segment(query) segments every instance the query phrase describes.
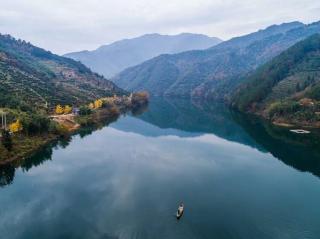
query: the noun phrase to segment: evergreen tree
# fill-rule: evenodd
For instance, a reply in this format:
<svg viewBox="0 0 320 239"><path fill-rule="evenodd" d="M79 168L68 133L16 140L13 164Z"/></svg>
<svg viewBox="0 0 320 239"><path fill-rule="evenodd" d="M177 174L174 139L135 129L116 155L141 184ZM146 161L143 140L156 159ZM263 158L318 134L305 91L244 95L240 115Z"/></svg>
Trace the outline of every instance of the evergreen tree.
<svg viewBox="0 0 320 239"><path fill-rule="evenodd" d="M3 130L2 133L2 143L5 148L9 151L13 150L12 149L12 139L9 131L5 130Z"/></svg>
<svg viewBox="0 0 320 239"><path fill-rule="evenodd" d="M297 83L296 86L296 92L300 92L301 90L301 88L300 83Z"/></svg>

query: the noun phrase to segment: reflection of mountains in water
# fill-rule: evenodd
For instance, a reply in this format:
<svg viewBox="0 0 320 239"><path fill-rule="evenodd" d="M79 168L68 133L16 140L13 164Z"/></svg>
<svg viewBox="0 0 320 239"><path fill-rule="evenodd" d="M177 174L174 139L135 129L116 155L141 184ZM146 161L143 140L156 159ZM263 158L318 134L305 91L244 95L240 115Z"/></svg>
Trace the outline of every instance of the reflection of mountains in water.
<svg viewBox="0 0 320 239"><path fill-rule="evenodd" d="M15 173L16 167L21 167L23 171L28 171L33 167L39 166L40 165L51 159L53 147L58 143L56 142L43 148L33 156L27 159L19 161L14 162L13 164L1 165L0 168L0 187L3 187L12 183L15 177Z"/></svg>
<svg viewBox="0 0 320 239"><path fill-rule="evenodd" d="M132 132L151 137L174 135L181 137L195 137L207 133L211 133L227 140L236 142L250 146L264 152L269 152L275 157L296 169L304 172L306 171L320 177L320 136L313 133L308 135L294 134L285 129L273 126L256 118L234 112L230 110L222 104L208 104L191 102L188 100L169 100L156 98L151 100L148 111L141 115L136 117L125 117L111 126L125 132ZM44 148L32 157L26 160L9 165L0 167L0 187L13 183L15 173L15 168L21 167L23 171L27 171L34 167L41 165L52 158L53 147L67 147L72 138L67 139L62 139ZM96 127L88 127L81 129L78 133L82 138L90 134L98 128Z"/></svg>
<svg viewBox="0 0 320 239"><path fill-rule="evenodd" d="M59 140L57 140L47 145L37 152L31 157L9 164L0 166L0 187L3 187L12 183L14 179L15 175L15 169L19 166L22 170L27 172L33 168L45 163L47 161L51 160L52 158L53 149L57 147L61 147L63 148L67 147L71 140L71 138L62 138Z"/></svg>
<svg viewBox="0 0 320 239"><path fill-rule="evenodd" d="M151 137L155 137L173 135L181 137L192 137L201 135L203 133L189 132L178 129L172 128L163 129L153 124L134 117L125 117L120 120L121 121L114 123L116 124L111 125L111 127L125 132L130 132L139 134L144 136Z"/></svg>
<svg viewBox="0 0 320 239"><path fill-rule="evenodd" d="M0 165L0 188L9 185L13 183L15 176L15 172L16 168L20 167L24 171L28 171L35 167L39 166L47 161L52 160L53 149L58 147L61 148L65 148L69 145L72 140L72 137L61 137L60 139L53 142L43 147L38 151L31 157L5 165ZM93 133L96 130L110 123L116 119L111 119L106 121L105 121L98 125L94 125L82 128L75 133L82 138Z"/></svg>
<svg viewBox="0 0 320 239"><path fill-rule="evenodd" d="M274 156L286 164L294 168L304 172L309 172L319 177L320 177L320 135L318 131L305 135L292 133L286 128L277 127L265 122L243 115L235 115L234 119L245 129L256 142L262 146Z"/></svg>
<svg viewBox="0 0 320 239"><path fill-rule="evenodd" d="M175 99L166 99L156 98L151 100L148 111L138 118L156 126L157 134L147 136L157 136L171 134L183 137L190 137L200 135L206 133L211 133L225 139L250 146L264 152L268 151L274 156L286 164L291 166L301 171L306 171L320 177L320 139L319 134L315 133L308 135L293 134L288 129L277 127L251 116L245 115L232 111L222 104L211 104L190 102L189 100ZM129 130L139 133L144 134L144 126L136 125L138 126Z"/></svg>
<svg viewBox="0 0 320 239"><path fill-rule="evenodd" d="M130 117L123 119L112 126L123 131L133 132L147 136L155 137L169 135L175 135L181 137L191 137L198 136L209 133L228 140L237 142L259 148L259 146L233 119L232 112L227 107L222 104L204 104L203 102L198 104L186 99L174 99L152 98L147 111L135 119Z"/></svg>

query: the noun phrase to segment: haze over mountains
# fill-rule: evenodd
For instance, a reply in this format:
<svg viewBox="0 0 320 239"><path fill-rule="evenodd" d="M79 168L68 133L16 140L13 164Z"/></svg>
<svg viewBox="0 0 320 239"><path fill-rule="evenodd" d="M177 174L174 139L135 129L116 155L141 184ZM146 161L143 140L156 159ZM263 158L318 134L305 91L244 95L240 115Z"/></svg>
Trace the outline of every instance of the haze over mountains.
<svg viewBox="0 0 320 239"><path fill-rule="evenodd" d="M129 67L113 78L114 83L95 73L81 63L69 58L58 56L21 40L17 40L7 35L0 35L0 76L1 80L0 91L0 103L5 107L20 105L25 106L25 101L30 105L42 105L46 102L75 104L84 103L100 97L116 94L126 94L125 90L133 92L147 90L151 95L160 96L189 97L230 101L241 110L249 110L259 113L272 110L276 113L276 117L285 109L295 106L300 110L294 113L301 116L289 118L286 122L299 119L312 120L318 120L318 108L301 108L297 102L305 97L314 100L313 104L317 106L320 99L320 77L319 43L320 21L308 25L298 22L292 22L272 26L244 36L234 38L203 50L195 50L174 54L163 54L146 61L137 66ZM199 44L199 38L203 39L202 46L213 40L203 35L182 34L177 36L163 36L156 34L151 34L135 39L125 40L103 47L96 51L105 57L104 53L111 54L108 59L110 63L125 56L136 57L143 55L144 50L149 53L159 49L166 50L179 51L188 46ZM168 44L158 44L154 42L169 38L173 40ZM121 54L117 54L118 58L114 56L116 47ZM276 111L271 107L280 102ZM188 44L180 44L184 38ZM283 99L291 101L282 104ZM131 46L126 49L122 46Z"/></svg>
<svg viewBox="0 0 320 239"><path fill-rule="evenodd" d="M242 81L245 75L273 58L296 43L316 33L320 33L320 22L307 25L300 22L292 22L279 25L274 25L262 30L241 37L237 37L219 44L209 49L189 51L177 54L167 55L162 55L154 58L141 64L127 69L122 72L112 80L121 87L128 90L148 90L151 94L160 96L199 97L222 99L228 98L230 94Z"/></svg>
<svg viewBox="0 0 320 239"><path fill-rule="evenodd" d="M137 65L145 61L162 54L172 54L190 50L202 49L206 49L223 41L217 38L199 34L184 33L177 35L171 35L149 34L138 37L137 38L121 40L108 45L104 45L93 51L85 51L69 53L64 56L80 61L89 67L94 71L103 75L108 78L113 76L125 69L132 66Z"/></svg>

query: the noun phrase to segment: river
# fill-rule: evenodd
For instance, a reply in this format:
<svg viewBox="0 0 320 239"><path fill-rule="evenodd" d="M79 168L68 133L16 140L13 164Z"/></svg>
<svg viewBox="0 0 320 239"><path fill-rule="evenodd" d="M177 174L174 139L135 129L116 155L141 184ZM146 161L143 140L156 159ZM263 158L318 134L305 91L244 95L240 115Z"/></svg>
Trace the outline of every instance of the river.
<svg viewBox="0 0 320 239"><path fill-rule="evenodd" d="M205 104L184 100L162 99L152 99L147 110L140 114L136 113L120 117L117 121L103 127L84 129L67 140L62 140L45 148L34 156L18 165L0 168L0 238L10 239L59 238L125 239L129 238L174 239L204 238L239 239L257 238L261 239L280 238L300 239L305 238L319 238L320 232L320 137L314 131L309 135L298 135L253 118L236 113L219 104ZM179 221L174 216L180 202L185 203L185 213Z"/></svg>

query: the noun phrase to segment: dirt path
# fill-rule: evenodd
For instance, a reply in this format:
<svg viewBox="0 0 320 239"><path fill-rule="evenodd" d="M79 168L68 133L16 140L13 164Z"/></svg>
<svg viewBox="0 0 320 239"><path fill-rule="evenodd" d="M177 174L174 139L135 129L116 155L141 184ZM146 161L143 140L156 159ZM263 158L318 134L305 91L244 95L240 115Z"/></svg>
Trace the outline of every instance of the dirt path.
<svg viewBox="0 0 320 239"><path fill-rule="evenodd" d="M73 131L79 128L80 126L75 120L75 115L73 114L64 114L62 115L51 115L50 118L54 121L62 125L68 129L69 131Z"/></svg>

